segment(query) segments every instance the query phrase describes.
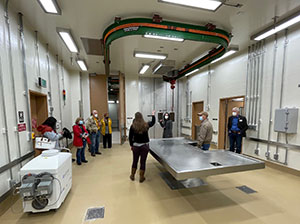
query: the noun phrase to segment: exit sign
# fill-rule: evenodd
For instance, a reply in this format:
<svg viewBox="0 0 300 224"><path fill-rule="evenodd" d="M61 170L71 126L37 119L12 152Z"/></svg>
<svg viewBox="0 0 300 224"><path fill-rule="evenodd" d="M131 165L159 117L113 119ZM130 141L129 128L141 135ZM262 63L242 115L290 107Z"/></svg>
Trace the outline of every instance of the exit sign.
<svg viewBox="0 0 300 224"><path fill-rule="evenodd" d="M41 78L40 76L38 79L38 86L45 88L47 87L47 81L46 80Z"/></svg>

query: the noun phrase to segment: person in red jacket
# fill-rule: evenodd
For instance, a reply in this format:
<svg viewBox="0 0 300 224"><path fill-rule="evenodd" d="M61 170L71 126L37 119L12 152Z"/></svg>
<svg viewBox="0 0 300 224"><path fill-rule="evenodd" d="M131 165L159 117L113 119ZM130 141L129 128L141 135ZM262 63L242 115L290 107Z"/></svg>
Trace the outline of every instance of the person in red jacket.
<svg viewBox="0 0 300 224"><path fill-rule="evenodd" d="M77 118L74 126L73 127L74 138L73 143L74 146L77 147L76 158L77 164L80 165L82 164L80 163L85 163L89 162L85 159L85 148L87 143L90 144L91 144L89 137L89 135L84 125L83 124L83 119L81 118Z"/></svg>

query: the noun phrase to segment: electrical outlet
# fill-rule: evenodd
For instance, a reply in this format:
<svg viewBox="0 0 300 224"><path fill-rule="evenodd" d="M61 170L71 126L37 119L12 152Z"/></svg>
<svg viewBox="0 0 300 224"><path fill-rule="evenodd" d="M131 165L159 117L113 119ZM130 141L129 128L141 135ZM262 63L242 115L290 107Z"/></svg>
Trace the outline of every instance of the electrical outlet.
<svg viewBox="0 0 300 224"><path fill-rule="evenodd" d="M270 152L266 152L265 155L266 158L270 158Z"/></svg>
<svg viewBox="0 0 300 224"><path fill-rule="evenodd" d="M278 160L279 158L279 154L274 154L274 160Z"/></svg>

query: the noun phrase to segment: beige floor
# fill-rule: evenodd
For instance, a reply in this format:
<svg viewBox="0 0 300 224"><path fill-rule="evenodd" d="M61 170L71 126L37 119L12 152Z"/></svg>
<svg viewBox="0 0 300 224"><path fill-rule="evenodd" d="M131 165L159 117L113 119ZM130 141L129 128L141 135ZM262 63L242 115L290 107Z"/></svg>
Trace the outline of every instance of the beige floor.
<svg viewBox="0 0 300 224"><path fill-rule="evenodd" d="M253 224L267 223L294 224L300 223L300 178L271 168L262 170L208 177L208 186L193 189L177 190L172 191L159 176L161 167L150 155L147 165L148 169L146 174L147 180L141 184L137 181L133 182L128 179L131 160L131 153L127 145L123 146L114 145L113 149L104 151L103 155L95 158L88 157L89 163L79 167L73 164L73 187L65 202L59 210L42 214L22 214L20 200L0 218L0 224L10 224L14 223L21 224L35 224L39 223L46 224L72 224L83 223L86 208L98 206L105 206L105 218L90 223L133 224L137 223L146 224L201 224L230 223ZM246 185L258 191L258 193L248 195L235 188L242 185Z"/></svg>

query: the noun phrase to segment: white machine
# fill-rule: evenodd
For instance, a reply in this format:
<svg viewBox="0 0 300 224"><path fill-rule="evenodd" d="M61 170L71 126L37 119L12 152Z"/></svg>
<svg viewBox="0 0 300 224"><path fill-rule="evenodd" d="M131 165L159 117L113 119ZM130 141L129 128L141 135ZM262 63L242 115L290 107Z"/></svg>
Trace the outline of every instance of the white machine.
<svg viewBox="0 0 300 224"><path fill-rule="evenodd" d="M39 156L33 159L24 166L20 171L22 184L20 188L20 194L23 199L23 208L24 212L31 212L35 213L48 211L52 209L58 209L64 201L72 186L72 162L71 153L61 152L58 150L46 150Z"/></svg>

